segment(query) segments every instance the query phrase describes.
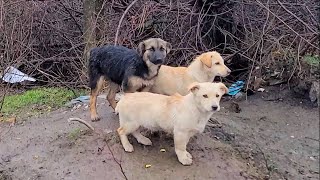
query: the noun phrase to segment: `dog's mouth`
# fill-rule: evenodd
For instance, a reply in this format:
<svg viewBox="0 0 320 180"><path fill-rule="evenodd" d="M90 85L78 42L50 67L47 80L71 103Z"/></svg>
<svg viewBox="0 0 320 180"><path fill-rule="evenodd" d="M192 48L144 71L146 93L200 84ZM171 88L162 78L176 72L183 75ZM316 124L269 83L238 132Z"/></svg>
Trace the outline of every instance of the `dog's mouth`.
<svg viewBox="0 0 320 180"><path fill-rule="evenodd" d="M230 74L228 73L217 73L217 76L224 77L228 76Z"/></svg>
<svg viewBox="0 0 320 180"><path fill-rule="evenodd" d="M163 61L161 60L156 60L154 61L150 61L154 64L157 65L162 64Z"/></svg>

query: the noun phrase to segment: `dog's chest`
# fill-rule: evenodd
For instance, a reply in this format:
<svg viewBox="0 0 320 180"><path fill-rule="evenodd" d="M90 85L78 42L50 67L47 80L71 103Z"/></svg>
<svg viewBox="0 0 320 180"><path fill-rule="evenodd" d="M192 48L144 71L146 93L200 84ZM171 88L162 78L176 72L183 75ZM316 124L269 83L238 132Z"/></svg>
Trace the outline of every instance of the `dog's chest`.
<svg viewBox="0 0 320 180"><path fill-rule="evenodd" d="M191 132L189 133L194 133L194 134L198 133L202 133L204 130L207 123L211 116L212 115L205 115L200 113L194 112L189 114L188 117L187 122L185 118L183 121L181 120L184 123L180 125L185 127L184 128L189 130Z"/></svg>
<svg viewBox="0 0 320 180"><path fill-rule="evenodd" d="M135 88L136 89L138 90L136 91L141 91L142 89L146 87L151 86L154 84L154 80L152 79L150 80L141 78L141 77L134 76L130 78L130 82L131 86Z"/></svg>
<svg viewBox="0 0 320 180"><path fill-rule="evenodd" d="M149 71L147 76L146 74L147 77L145 78L150 79L152 79L157 76L160 68L160 66L151 66L150 68L149 66Z"/></svg>

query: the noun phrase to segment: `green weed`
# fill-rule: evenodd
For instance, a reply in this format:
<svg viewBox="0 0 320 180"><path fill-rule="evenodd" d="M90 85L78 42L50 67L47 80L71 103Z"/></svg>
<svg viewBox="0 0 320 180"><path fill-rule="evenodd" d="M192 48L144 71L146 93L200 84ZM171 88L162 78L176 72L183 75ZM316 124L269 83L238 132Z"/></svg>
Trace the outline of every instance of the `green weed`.
<svg viewBox="0 0 320 180"><path fill-rule="evenodd" d="M312 66L316 66L318 67L320 63L320 57L316 55L315 56L309 55L307 55L303 57L304 61L308 64Z"/></svg>
<svg viewBox="0 0 320 180"><path fill-rule="evenodd" d="M85 91L81 90L73 91L66 88L40 88L36 89L29 90L23 93L14 95L6 96L4 100L1 112L4 116L19 116L20 113L35 114L50 111L60 107L70 100L80 95L84 95Z"/></svg>
<svg viewBox="0 0 320 180"><path fill-rule="evenodd" d="M74 129L68 134L68 138L72 140L75 140L79 138L81 134L81 129L80 128L76 128Z"/></svg>

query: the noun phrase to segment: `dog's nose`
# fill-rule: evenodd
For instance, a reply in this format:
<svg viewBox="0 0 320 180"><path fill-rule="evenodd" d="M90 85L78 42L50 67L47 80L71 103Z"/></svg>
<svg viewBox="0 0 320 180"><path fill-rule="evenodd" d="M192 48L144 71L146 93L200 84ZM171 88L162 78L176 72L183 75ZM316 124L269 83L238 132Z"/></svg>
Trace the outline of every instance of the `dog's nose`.
<svg viewBox="0 0 320 180"><path fill-rule="evenodd" d="M218 109L218 106L214 105L213 107L212 105L212 110L215 111Z"/></svg>

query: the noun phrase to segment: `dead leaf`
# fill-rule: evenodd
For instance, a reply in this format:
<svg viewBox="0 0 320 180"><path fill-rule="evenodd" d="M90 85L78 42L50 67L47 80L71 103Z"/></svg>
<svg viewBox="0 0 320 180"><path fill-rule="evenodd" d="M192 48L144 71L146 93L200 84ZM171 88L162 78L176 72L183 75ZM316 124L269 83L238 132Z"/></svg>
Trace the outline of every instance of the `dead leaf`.
<svg viewBox="0 0 320 180"><path fill-rule="evenodd" d="M4 121L10 123L10 126L14 126L16 122L16 117L12 117L7 119ZM1 121L1 120L0 119L0 121Z"/></svg>
<svg viewBox="0 0 320 180"><path fill-rule="evenodd" d="M257 90L260 86L266 83L266 81L265 81L261 78L256 78L253 84L253 90Z"/></svg>

